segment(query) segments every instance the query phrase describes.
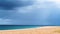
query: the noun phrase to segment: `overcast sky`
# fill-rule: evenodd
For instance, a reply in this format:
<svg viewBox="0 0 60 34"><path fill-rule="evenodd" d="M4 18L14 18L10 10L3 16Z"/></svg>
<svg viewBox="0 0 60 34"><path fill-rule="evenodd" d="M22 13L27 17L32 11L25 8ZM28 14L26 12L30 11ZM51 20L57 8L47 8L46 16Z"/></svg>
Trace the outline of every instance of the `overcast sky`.
<svg viewBox="0 0 60 34"><path fill-rule="evenodd" d="M60 0L4 0L6 1L2 0L4 1L0 0L0 24L3 25L3 24L8 25L60 25Z"/></svg>

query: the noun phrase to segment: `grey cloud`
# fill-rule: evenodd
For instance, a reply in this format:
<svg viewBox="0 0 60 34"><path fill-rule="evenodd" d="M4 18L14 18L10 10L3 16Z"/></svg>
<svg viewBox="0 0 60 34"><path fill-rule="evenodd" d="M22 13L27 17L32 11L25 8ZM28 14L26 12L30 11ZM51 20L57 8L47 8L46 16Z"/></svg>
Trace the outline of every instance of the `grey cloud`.
<svg viewBox="0 0 60 34"><path fill-rule="evenodd" d="M3 21L5 22L5 24L13 24L13 25L15 24L16 25L18 24L18 25L57 25L56 23L58 22L59 23L60 21L56 21L59 20L60 17L59 17L60 14L59 14L60 12L59 12L60 11L59 8L56 8L56 7L54 3L51 3L51 2L49 3L49 2L42 3L42 4L40 3L40 5L39 5L37 3L36 4L28 5L27 6L24 5L22 7L20 6L20 7L17 7L14 10L0 10L0 18L4 20L0 20L0 22ZM8 21L6 19L12 20L11 21ZM28 3L28 4L30 4ZM44 8L44 7L46 7ZM56 15L54 16L54 15ZM56 16L58 16L56 17ZM56 19L54 20L54 19ZM9 22L7 23L7 22ZM23 2L22 2L23 3ZM3 7L3 6L2 6ZM31 8L30 7L31 7ZM30 9L29 9L30 8ZM55 24L54 24L55 23ZM59 24L58 25L59 25Z"/></svg>
<svg viewBox="0 0 60 34"><path fill-rule="evenodd" d="M30 19L32 14L31 13L30 18L28 14L17 13L16 9L12 9L14 6L14 8L19 6L19 8L23 7L24 6L28 6L29 4L29 6L33 4L33 1L29 1L29 0L26 1L22 0L24 1L20 0L19 3L15 1L18 1L16 0L8 0L10 1L4 0L0 0L0 9L1 7L0 11L0 15L1 21L0 19L0 24L24 24L24 22L28 22L27 20L33 20L31 19ZM5 22L6 19L13 20L11 21ZM8 9L9 9L9 10L8 11ZM3 19L3 20L2 21L2 19ZM1 23L2 22L4 23ZM26 23L26 24L27 24L28 23Z"/></svg>
<svg viewBox="0 0 60 34"><path fill-rule="evenodd" d="M33 1L31 0L24 0L26 1L22 0L24 1L20 0L0 0L0 8L2 9L6 9L6 10L15 8L16 7L21 7L31 5L33 4Z"/></svg>

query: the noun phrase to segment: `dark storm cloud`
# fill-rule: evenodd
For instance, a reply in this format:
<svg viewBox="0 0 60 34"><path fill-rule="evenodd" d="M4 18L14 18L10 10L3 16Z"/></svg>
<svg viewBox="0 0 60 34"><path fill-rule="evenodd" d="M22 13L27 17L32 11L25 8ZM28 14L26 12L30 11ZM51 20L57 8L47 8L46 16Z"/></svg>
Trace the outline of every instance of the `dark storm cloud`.
<svg viewBox="0 0 60 34"><path fill-rule="evenodd" d="M30 0L26 0L26 1L23 0L23 1L22 0L18 0L18 1L17 0L0 0L0 17L1 19L0 19L0 24L18 24L19 23L19 24L24 24L24 22L27 22L28 19L31 19L29 18L29 15L26 14L18 13L18 10L15 9L20 8L19 11L21 10L21 7L25 7L26 8L26 6L30 6L30 5L33 5L33 1ZM25 21L26 18L27 20ZM25 11L27 11L26 9ZM31 18L31 15L30 15ZM25 23L28 24L28 23ZM22 10L23 10L24 8ZM28 8L27 8L28 9ZM28 10L29 11L29 10ZM23 12L23 11L22 12ZM24 21L24 22L23 21ZM29 21L28 22L29 22Z"/></svg>
<svg viewBox="0 0 60 34"><path fill-rule="evenodd" d="M21 1L23 0L0 0L0 8L2 9L6 9L6 10L15 8L16 7L21 7L31 5L34 3L31 1L25 0Z"/></svg>
<svg viewBox="0 0 60 34"><path fill-rule="evenodd" d="M20 0L19 2L15 2L15 0L7 1L8 0L4 1L2 0L0 3L1 4L0 7L0 24L11 24L15 25L19 24L20 25L60 25L60 9L57 7L60 7L59 4L54 4L57 2L53 0L54 1L46 0L47 1L43 0L36 0L36 2L34 2L34 5L33 2L28 1L28 2L23 1L25 0ZM4 3L5 1L5 5ZM26 1L27 1L28 0L26 0ZM14 8L14 9L13 10L13 8ZM9 9L9 10L8 11L8 9ZM35 0L34 0L34 1L35 1Z"/></svg>
<svg viewBox="0 0 60 34"><path fill-rule="evenodd" d="M9 17L17 12L15 9L15 8L19 7L20 8L26 6L32 5L33 3L33 1L31 0L0 0L0 18L8 18Z"/></svg>

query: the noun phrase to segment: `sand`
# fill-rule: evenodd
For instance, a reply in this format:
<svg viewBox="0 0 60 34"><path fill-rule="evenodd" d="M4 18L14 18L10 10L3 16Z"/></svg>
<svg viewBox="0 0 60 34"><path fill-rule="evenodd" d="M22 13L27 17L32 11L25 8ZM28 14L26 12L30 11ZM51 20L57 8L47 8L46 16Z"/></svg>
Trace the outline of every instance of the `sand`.
<svg viewBox="0 0 60 34"><path fill-rule="evenodd" d="M22 29L10 30L0 30L0 34L60 34L60 26L43 26L45 27L40 27L27 29Z"/></svg>

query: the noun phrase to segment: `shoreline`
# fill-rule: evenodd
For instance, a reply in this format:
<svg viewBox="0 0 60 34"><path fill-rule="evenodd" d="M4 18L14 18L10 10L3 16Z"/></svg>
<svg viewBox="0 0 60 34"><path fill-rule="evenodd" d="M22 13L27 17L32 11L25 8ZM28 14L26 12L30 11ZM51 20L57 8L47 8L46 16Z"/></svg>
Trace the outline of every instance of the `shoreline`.
<svg viewBox="0 0 60 34"><path fill-rule="evenodd" d="M60 27L60 26L41 26L43 27L38 27L30 28L18 29L10 29L13 30L28 30L37 29L48 28L53 28ZM8 30L0 30L1 31L10 31Z"/></svg>
<svg viewBox="0 0 60 34"><path fill-rule="evenodd" d="M60 33L58 33L60 30L60 26L45 26L41 27L31 28L22 29L18 29L10 30L0 30L0 34L60 34Z"/></svg>

